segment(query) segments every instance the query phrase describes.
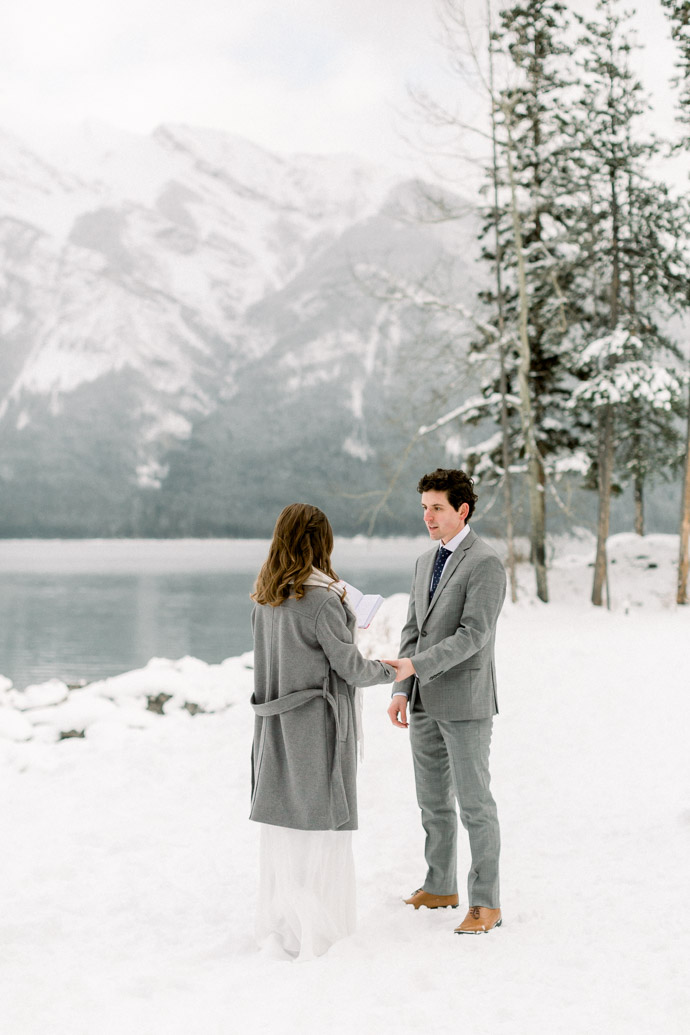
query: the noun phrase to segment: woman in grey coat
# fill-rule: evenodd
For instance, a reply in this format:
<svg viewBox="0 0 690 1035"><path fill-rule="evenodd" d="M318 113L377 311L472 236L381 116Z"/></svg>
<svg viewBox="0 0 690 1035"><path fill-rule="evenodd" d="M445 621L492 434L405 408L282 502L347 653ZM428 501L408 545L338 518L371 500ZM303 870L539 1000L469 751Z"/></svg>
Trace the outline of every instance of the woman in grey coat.
<svg viewBox="0 0 690 1035"><path fill-rule="evenodd" d="M354 642L356 621L331 562L333 534L326 516L317 508L304 503L286 506L278 518L267 560L260 571L252 598L257 602L251 617L254 635L254 694L255 728L252 758L252 794L250 818L261 824L260 883L257 933L260 943L281 957L305 959L324 953L334 941L354 930L354 871L350 833L357 828L356 765L357 722L356 687L393 682L396 670L382 662L364 659Z"/></svg>

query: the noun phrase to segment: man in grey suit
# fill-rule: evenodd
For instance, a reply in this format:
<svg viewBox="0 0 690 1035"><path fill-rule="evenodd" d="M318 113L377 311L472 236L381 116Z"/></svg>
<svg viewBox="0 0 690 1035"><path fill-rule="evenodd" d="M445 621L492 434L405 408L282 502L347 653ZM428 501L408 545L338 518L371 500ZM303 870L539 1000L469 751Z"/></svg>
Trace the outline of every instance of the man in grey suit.
<svg viewBox="0 0 690 1035"><path fill-rule="evenodd" d="M505 597L506 575L498 555L473 532L467 524L476 503L472 480L461 470L438 469L418 482L424 519L431 538L441 544L417 560L406 624L402 631L397 672L395 690L387 713L395 726L406 728L409 720L417 796L426 837L425 853L428 870L423 886L405 901L417 908L457 907L457 798L462 822L468 833L472 859L468 879L468 914L455 932L461 934L485 933L501 924L498 871L500 836L496 806L490 790L489 755L493 719L497 706L494 648L496 624Z"/></svg>

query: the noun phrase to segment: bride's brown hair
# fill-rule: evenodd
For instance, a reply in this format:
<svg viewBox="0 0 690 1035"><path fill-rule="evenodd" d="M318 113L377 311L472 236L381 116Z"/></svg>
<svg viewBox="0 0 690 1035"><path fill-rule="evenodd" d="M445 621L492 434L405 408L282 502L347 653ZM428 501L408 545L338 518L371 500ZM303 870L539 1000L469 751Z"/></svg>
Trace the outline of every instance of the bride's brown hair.
<svg viewBox="0 0 690 1035"><path fill-rule="evenodd" d="M259 604L280 606L289 596L299 600L305 593L305 583L315 567L337 582L338 577L331 567L330 559L334 544L332 528L325 514L316 507L302 503L293 503L284 508L277 520L268 556L259 573L251 598Z"/></svg>

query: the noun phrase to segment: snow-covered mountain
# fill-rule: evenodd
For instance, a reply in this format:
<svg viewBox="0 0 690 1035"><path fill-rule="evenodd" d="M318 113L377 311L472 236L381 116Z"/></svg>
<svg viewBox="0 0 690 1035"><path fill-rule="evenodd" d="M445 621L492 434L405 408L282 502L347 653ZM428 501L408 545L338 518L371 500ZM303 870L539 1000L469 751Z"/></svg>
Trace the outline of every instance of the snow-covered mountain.
<svg viewBox="0 0 690 1035"><path fill-rule="evenodd" d="M374 266L397 279L450 274L470 297L475 283L473 213L447 226L423 225L408 216L423 198L424 189L349 156L279 156L226 133L169 124L144 137L89 124L39 147L0 133L0 494L0 534L165 534L266 533L280 503L301 494L343 510L355 531L362 507L348 502L342 486L368 492L380 482L421 416L411 403L421 390L438 326L409 307L389 304L365 272ZM271 514L248 519L242 498L259 499Z"/></svg>

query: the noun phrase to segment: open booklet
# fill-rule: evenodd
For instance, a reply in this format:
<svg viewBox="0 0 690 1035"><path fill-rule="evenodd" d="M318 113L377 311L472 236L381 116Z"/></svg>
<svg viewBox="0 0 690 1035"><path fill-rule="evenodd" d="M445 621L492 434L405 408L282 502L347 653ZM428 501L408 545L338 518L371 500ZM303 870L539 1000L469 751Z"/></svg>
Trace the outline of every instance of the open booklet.
<svg viewBox="0 0 690 1035"><path fill-rule="evenodd" d="M367 628L381 605L384 599L381 595L375 594L364 594L355 587L346 582L342 582L347 591L347 598L356 615L358 628Z"/></svg>

